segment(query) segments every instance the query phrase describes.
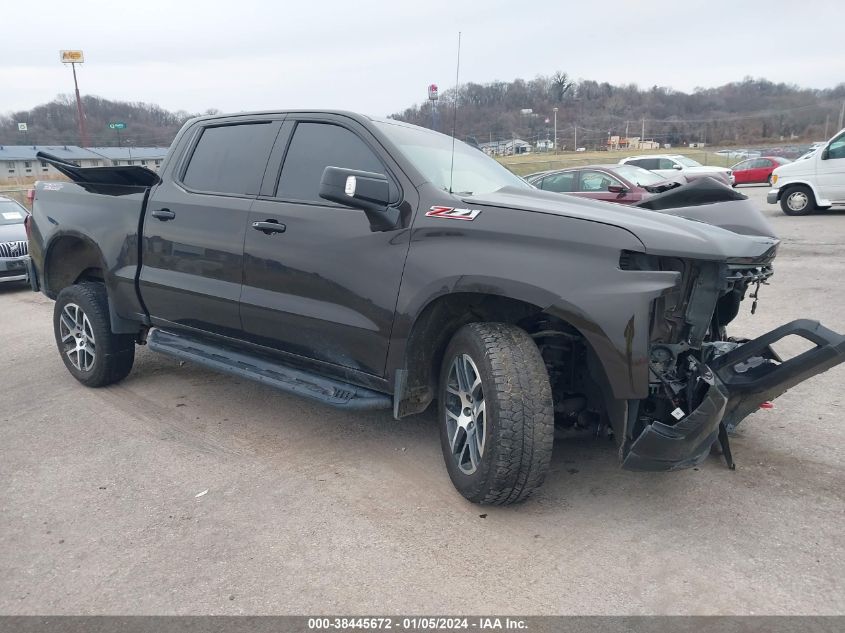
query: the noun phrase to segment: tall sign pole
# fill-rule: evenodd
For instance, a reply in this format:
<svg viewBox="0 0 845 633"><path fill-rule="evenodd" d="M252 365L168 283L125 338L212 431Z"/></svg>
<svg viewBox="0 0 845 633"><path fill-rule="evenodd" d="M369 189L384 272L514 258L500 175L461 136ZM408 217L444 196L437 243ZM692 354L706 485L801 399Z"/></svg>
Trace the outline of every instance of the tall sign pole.
<svg viewBox="0 0 845 633"><path fill-rule="evenodd" d="M77 108L80 142L83 147L88 147L89 143L87 133L83 106L79 91L76 70L76 64L84 63L84 56L82 50L61 50L60 55L61 63L70 64L72 68L75 90Z"/></svg>
<svg viewBox="0 0 845 633"><path fill-rule="evenodd" d="M437 103L439 96L439 90L437 85L432 83L428 87L428 98L430 102L432 115L432 129L437 130Z"/></svg>

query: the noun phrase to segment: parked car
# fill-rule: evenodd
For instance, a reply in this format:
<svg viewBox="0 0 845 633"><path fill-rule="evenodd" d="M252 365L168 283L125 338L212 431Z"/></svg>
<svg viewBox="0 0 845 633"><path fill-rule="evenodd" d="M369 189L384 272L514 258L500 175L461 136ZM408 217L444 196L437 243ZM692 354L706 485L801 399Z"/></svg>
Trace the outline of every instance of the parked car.
<svg viewBox="0 0 845 633"><path fill-rule="evenodd" d="M537 190L484 154L451 137L405 123L342 112L310 110L217 115L189 120L178 134L157 174L139 166L83 168L43 153L37 154L72 181L38 183L28 235L36 284L54 302L53 329L60 358L72 376L85 386L98 387L125 379L134 364L135 345L349 410L387 409L396 419L421 412L436 400L441 446L450 478L460 493L475 503L507 504L526 499L543 481L550 465L555 424L615 436L624 468L669 471L700 464L717 441L731 465L727 432L753 411L796 384L845 360L845 338L812 321L794 321L750 342L725 332L745 296L770 277L779 240L753 229L766 219L752 203L740 214L730 210L749 201L729 188L710 190L710 203L671 213L618 206ZM816 348L781 363L769 344L792 333L812 340Z"/></svg>
<svg viewBox="0 0 845 633"><path fill-rule="evenodd" d="M0 283L28 281L27 269L28 251L28 245L24 222L28 215L26 208L10 198L0 196Z"/></svg>
<svg viewBox="0 0 845 633"><path fill-rule="evenodd" d="M822 147L815 150L799 160L776 168L772 176L772 188L767 195L767 202L773 204L780 203L783 212L788 215L799 216L807 215L818 209L827 209L834 205L845 205L845 128L832 138Z"/></svg>
<svg viewBox="0 0 845 633"><path fill-rule="evenodd" d="M684 156L677 155L652 155L627 157L619 161L620 164L631 164L654 172L670 180L678 173L682 174L688 182L704 177L711 177L721 180L727 184L733 184L733 177L730 169L713 166L704 166L694 160Z"/></svg>
<svg viewBox="0 0 845 633"><path fill-rule="evenodd" d="M657 174L633 165L594 165L549 171L527 177L528 182L541 190L562 193L567 193L580 197L622 204L634 204L657 193L679 186L678 182L668 180Z"/></svg>
<svg viewBox="0 0 845 633"><path fill-rule="evenodd" d="M724 149L715 152L715 155L730 160L743 160L751 158L757 158L761 156L761 152L755 150L741 149Z"/></svg>
<svg viewBox="0 0 845 633"><path fill-rule="evenodd" d="M772 174L776 167L790 163L790 160L782 157L764 157L745 160L731 167L734 177L734 184L772 183Z"/></svg>

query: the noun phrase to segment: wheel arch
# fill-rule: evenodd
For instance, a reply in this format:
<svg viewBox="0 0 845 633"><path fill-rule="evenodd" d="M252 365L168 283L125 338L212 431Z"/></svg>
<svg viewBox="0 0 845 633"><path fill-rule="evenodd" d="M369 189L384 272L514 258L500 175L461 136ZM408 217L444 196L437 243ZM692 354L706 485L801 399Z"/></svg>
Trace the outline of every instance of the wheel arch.
<svg viewBox="0 0 845 633"><path fill-rule="evenodd" d="M75 232L65 232L53 237L46 246L44 258L44 268L42 284L45 295L55 300L62 289L82 281L95 281L103 284L107 291L108 304L111 327L114 333L134 334L140 332L141 323L118 316L109 293L108 269L102 252L95 242L85 235Z"/></svg>
<svg viewBox="0 0 845 633"><path fill-rule="evenodd" d="M529 330L540 322L553 322L556 329L571 331L582 337L590 355L589 369L603 389L609 384L603 361L583 329L592 329L593 325L585 320L580 310L567 304L543 289L520 284L507 294L477 287L469 290L465 284L458 284L458 288L434 296L421 306L414 319L405 319L406 325L399 334L398 340L402 341L401 350L394 348L392 366L397 369L392 377L395 386L394 401L394 415L398 418L423 412L435 397L443 355L450 340L462 326L476 322L500 322L519 326Z"/></svg>
<svg viewBox="0 0 845 633"><path fill-rule="evenodd" d="M45 295L54 300L62 289L77 282L82 279L105 281L106 267L104 258L100 249L90 238L74 231L57 235L51 239L45 250L43 280Z"/></svg>
<svg viewBox="0 0 845 633"><path fill-rule="evenodd" d="M784 184L778 184L778 191L776 199L778 202L782 199L783 195L790 187L797 186L804 186L810 189L816 202L818 203L820 199L818 191L815 186L810 180L804 179L799 179L795 180L791 180Z"/></svg>

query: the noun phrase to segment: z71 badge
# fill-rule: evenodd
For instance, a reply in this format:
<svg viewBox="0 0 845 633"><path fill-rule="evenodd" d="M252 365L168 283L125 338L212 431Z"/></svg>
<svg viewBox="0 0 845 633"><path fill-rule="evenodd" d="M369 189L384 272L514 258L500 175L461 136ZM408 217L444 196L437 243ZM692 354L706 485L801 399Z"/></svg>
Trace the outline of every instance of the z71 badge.
<svg viewBox="0 0 845 633"><path fill-rule="evenodd" d="M438 206L432 206L426 214L427 217L432 217L459 220L470 221L474 220L481 212L481 210L466 209Z"/></svg>

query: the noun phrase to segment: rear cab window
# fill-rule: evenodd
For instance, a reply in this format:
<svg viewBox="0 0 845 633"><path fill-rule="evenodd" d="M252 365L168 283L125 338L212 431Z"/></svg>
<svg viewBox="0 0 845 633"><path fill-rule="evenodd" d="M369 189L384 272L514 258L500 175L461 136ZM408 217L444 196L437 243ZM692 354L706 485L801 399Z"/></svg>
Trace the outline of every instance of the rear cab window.
<svg viewBox="0 0 845 633"><path fill-rule="evenodd" d="M271 149L278 130L277 121L254 121L216 126L204 128L195 146L181 180L185 187L196 192L238 195L254 195L258 194Z"/></svg>
<svg viewBox="0 0 845 633"><path fill-rule="evenodd" d="M558 174L554 174L546 177L542 180L540 189L547 191L562 193L575 192L575 177L578 172L572 171L570 172L563 172Z"/></svg>

